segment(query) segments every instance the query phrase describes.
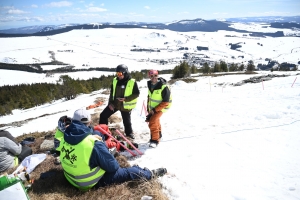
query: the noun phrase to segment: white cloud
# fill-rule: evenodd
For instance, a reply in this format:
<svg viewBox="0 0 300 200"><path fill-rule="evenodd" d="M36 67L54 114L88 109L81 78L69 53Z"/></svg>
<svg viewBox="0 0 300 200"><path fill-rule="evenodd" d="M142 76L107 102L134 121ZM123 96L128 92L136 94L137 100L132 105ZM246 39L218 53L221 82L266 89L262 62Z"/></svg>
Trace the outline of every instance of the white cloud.
<svg viewBox="0 0 300 200"><path fill-rule="evenodd" d="M183 12L176 13L179 14L189 14L189 12L185 11Z"/></svg>
<svg viewBox="0 0 300 200"><path fill-rule="evenodd" d="M47 7L67 7L72 5L72 2L66 1L62 1L58 2L52 2L49 4L44 5Z"/></svg>
<svg viewBox="0 0 300 200"><path fill-rule="evenodd" d="M15 18L12 16L6 16L4 17L0 17L0 22L9 22L14 21Z"/></svg>
<svg viewBox="0 0 300 200"><path fill-rule="evenodd" d="M145 9L150 9L150 7L148 6L144 6Z"/></svg>
<svg viewBox="0 0 300 200"><path fill-rule="evenodd" d="M9 14L23 14L28 13L28 12L17 9L11 9L6 12Z"/></svg>
<svg viewBox="0 0 300 200"><path fill-rule="evenodd" d="M2 6L4 7L0 7L0 9L8 10L9 9L14 9L14 7L12 6Z"/></svg>
<svg viewBox="0 0 300 200"><path fill-rule="evenodd" d="M222 13L216 12L218 13L213 13L213 15L228 15L228 13Z"/></svg>
<svg viewBox="0 0 300 200"><path fill-rule="evenodd" d="M44 21L44 19L40 17L22 17L24 18L20 18L15 21L20 21L33 22L37 22Z"/></svg>
<svg viewBox="0 0 300 200"><path fill-rule="evenodd" d="M38 8L38 6L34 4L30 6L33 8Z"/></svg>
<svg viewBox="0 0 300 200"><path fill-rule="evenodd" d="M103 8L97 7L90 7L88 8L84 11L91 12L104 12L108 10Z"/></svg>

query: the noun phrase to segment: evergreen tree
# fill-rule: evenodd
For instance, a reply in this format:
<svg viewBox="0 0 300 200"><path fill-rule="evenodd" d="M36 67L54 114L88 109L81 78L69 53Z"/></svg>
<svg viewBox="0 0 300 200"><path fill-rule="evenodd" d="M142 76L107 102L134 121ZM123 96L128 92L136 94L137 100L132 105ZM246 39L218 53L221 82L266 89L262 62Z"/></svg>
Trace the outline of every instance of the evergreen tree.
<svg viewBox="0 0 300 200"><path fill-rule="evenodd" d="M197 69L195 65L193 64L191 67L191 73L193 74L197 73Z"/></svg>
<svg viewBox="0 0 300 200"><path fill-rule="evenodd" d="M210 68L207 62L205 63L204 64L202 68L202 73L205 74L211 73L210 72Z"/></svg>
<svg viewBox="0 0 300 200"><path fill-rule="evenodd" d="M216 73L217 72L221 72L221 68L219 63L215 62L213 69L213 72Z"/></svg>
<svg viewBox="0 0 300 200"><path fill-rule="evenodd" d="M227 63L223 61L220 62L220 67L222 72L228 72L228 70Z"/></svg>
<svg viewBox="0 0 300 200"><path fill-rule="evenodd" d="M232 63L229 68L230 73L231 72L236 71L238 71L238 67L237 64L233 63Z"/></svg>
<svg viewBox="0 0 300 200"><path fill-rule="evenodd" d="M238 68L239 71L244 71L245 67L244 64L241 64Z"/></svg>
<svg viewBox="0 0 300 200"><path fill-rule="evenodd" d="M180 78L187 77L189 74L189 68L190 68L188 64L188 62L187 64L184 60L184 62L181 62L180 65L176 66L175 67L173 70L173 77L171 78L177 79L175 78Z"/></svg>
<svg viewBox="0 0 300 200"><path fill-rule="evenodd" d="M247 71L254 71L255 69L255 68L254 64L252 60L250 60L249 62L248 60Z"/></svg>

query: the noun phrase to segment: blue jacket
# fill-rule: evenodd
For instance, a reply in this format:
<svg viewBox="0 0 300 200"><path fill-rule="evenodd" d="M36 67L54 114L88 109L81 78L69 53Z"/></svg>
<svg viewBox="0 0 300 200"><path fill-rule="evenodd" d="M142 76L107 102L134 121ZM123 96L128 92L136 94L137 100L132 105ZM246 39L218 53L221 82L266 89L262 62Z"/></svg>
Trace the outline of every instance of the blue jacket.
<svg viewBox="0 0 300 200"><path fill-rule="evenodd" d="M114 172L118 170L119 166L118 162L116 160L113 155L109 152L107 147L105 143L101 141L96 141L90 158L89 165L91 169L96 167L98 166L107 172ZM78 121L74 120L73 120L71 124L66 128L64 136L64 140L68 143L72 145L76 145L82 141L85 137L93 133L93 129Z"/></svg>

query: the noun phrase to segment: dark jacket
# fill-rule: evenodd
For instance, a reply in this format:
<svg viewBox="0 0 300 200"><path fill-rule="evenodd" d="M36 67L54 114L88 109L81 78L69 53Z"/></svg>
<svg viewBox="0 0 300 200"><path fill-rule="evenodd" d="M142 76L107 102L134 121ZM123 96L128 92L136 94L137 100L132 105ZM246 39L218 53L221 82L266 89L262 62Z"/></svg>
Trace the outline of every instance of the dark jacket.
<svg viewBox="0 0 300 200"><path fill-rule="evenodd" d="M96 167L98 166L107 172L114 172L118 170L119 166L118 162L116 160L113 156L108 150L104 142L100 141L95 141L94 147L90 158L89 165L91 169ZM74 120L73 120L71 124L71 125L66 128L64 136L64 140L68 143L72 145L76 145L82 141L85 137L93 133L93 130L82 123L78 121Z"/></svg>
<svg viewBox="0 0 300 200"><path fill-rule="evenodd" d="M153 109L154 112L158 112L160 111L169 105L170 97L170 91L168 87L165 87L162 91L161 96L162 94L162 102ZM148 90L149 90L152 94L154 90L156 90L161 89L163 85L166 85L167 83L165 79L161 77L159 77L157 82L153 89L151 85L152 85L151 80L147 81ZM148 97L148 103L149 101L149 95Z"/></svg>
<svg viewBox="0 0 300 200"><path fill-rule="evenodd" d="M123 79L121 80L118 79L120 78L117 78L118 82L117 82L115 94L115 99L113 99L113 93L112 95L113 88L113 84L111 84L111 91L109 99L109 104L112 104L116 110L125 111L129 112L131 110L125 109L124 110L123 103L116 99L117 98L124 98L125 88L127 84L127 83L131 78L130 74L125 74ZM140 92L136 80L133 88L132 95L128 96L125 101L130 101L139 97Z"/></svg>

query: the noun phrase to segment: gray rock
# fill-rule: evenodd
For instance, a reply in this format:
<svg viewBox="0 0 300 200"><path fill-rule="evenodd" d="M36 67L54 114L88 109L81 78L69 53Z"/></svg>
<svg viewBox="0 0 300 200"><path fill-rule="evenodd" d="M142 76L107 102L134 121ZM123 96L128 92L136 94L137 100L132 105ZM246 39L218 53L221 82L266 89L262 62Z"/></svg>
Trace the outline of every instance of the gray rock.
<svg viewBox="0 0 300 200"><path fill-rule="evenodd" d="M48 150L54 148L54 141L52 140L44 140L42 144L40 145L40 149L43 150Z"/></svg>

